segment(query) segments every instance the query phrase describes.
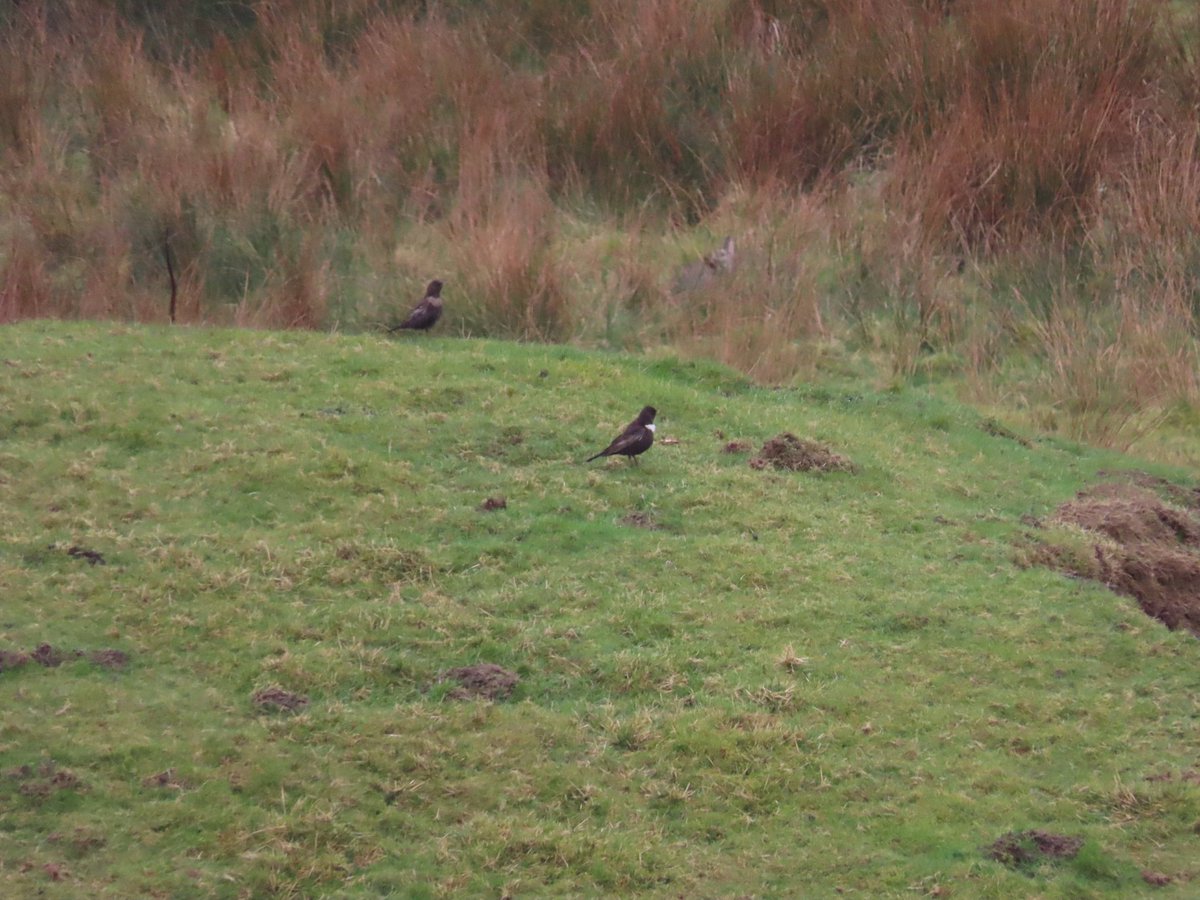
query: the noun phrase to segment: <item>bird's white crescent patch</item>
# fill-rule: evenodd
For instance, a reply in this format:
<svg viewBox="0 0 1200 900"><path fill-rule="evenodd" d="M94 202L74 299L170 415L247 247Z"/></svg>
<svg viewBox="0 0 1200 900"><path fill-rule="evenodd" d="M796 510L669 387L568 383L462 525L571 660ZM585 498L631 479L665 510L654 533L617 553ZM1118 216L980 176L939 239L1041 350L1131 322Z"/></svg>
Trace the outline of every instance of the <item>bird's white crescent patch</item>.
<svg viewBox="0 0 1200 900"><path fill-rule="evenodd" d="M653 433L655 430L655 424L651 423L645 426L647 429Z"/></svg>

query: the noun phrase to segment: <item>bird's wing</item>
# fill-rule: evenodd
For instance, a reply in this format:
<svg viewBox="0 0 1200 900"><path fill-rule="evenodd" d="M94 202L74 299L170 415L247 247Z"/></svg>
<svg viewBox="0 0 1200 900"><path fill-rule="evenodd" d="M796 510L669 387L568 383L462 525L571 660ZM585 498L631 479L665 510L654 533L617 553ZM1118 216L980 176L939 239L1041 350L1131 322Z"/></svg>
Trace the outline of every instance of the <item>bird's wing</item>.
<svg viewBox="0 0 1200 900"><path fill-rule="evenodd" d="M424 300L415 307L400 327L410 329L421 329L433 324L437 317L437 309L429 300Z"/></svg>
<svg viewBox="0 0 1200 900"><path fill-rule="evenodd" d="M643 427L637 423L632 423L623 433L614 440L604 452L608 455L618 454L635 444L643 438Z"/></svg>

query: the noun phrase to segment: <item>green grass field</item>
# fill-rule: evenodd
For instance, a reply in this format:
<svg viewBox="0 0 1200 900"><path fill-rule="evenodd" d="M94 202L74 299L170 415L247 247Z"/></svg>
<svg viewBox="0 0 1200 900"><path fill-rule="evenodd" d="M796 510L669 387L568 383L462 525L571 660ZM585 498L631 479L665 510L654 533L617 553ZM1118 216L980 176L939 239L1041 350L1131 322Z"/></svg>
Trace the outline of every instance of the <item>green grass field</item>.
<svg viewBox="0 0 1200 900"><path fill-rule="evenodd" d="M1106 471L1136 468L1179 479L1185 474L1033 434L1028 446L986 427L981 415L910 388L881 393L857 381L770 391L714 365L495 342L28 322L0 331L0 652L0 895L53 897L650 895L667 896L1194 896L1200 807L1196 638L1166 629L1103 587L1012 562L1029 526ZM855 462L855 473L758 472L726 442L761 443L784 430L826 443ZM1035 829L1083 839L1078 855L1007 867L986 851L1006 833ZM583 465L647 402L659 408L658 443L636 467L618 459ZM447 669L492 662L520 674L514 694L499 702L454 699ZM308 697L295 712L257 706L254 695L272 687ZM44 643L67 656L59 667L15 663ZM127 653L128 665L103 665L102 649ZM1167 887L1150 887L1143 871L1169 875ZM480 510L487 497L504 497L505 509Z"/></svg>

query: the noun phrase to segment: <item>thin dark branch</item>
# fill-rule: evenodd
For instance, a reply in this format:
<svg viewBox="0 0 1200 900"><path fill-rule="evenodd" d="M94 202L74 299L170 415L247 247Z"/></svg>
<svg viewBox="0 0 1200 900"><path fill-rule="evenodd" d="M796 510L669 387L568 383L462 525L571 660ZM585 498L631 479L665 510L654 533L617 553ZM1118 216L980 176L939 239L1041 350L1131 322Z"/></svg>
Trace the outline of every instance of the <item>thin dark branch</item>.
<svg viewBox="0 0 1200 900"><path fill-rule="evenodd" d="M170 231L164 232L163 244L165 260L170 280L171 292L169 310L169 318L171 323L175 323L176 319L177 293L177 285L174 270L170 245Z"/></svg>

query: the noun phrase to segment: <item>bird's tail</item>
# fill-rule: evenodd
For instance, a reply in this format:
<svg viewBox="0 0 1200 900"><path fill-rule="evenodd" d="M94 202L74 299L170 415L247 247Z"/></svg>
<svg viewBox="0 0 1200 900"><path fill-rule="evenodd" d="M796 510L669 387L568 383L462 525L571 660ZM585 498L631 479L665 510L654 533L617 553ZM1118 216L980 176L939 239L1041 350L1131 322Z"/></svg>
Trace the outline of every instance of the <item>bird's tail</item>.
<svg viewBox="0 0 1200 900"><path fill-rule="evenodd" d="M585 462L590 462L598 458L605 456L605 452L603 451L598 453L591 457L585 460Z"/></svg>

